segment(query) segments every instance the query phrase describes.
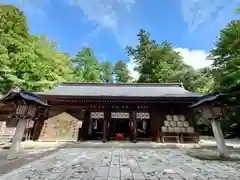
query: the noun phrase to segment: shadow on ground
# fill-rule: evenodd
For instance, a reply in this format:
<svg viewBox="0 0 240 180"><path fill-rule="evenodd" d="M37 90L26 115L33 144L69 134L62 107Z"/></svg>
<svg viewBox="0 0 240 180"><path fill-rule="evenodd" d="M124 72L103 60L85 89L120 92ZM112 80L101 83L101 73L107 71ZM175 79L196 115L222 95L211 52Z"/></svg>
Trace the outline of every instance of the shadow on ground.
<svg viewBox="0 0 240 180"><path fill-rule="evenodd" d="M192 157L200 160L217 161L223 161L236 162L240 162L240 151L238 150L230 150L230 158L226 159L227 158L221 158L219 155L219 154L216 149L200 149L196 150L192 149L186 152L186 154Z"/></svg>

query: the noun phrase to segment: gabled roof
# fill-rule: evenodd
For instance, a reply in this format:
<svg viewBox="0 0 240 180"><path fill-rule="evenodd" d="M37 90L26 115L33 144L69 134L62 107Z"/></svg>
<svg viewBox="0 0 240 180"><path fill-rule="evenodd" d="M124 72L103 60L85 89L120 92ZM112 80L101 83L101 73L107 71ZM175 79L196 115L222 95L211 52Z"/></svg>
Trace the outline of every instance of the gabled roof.
<svg viewBox="0 0 240 180"><path fill-rule="evenodd" d="M219 104L219 103L231 105L236 105L240 102L237 102L237 101L231 93L210 93L205 95L201 97L200 97L198 102L190 106L190 107L195 108L197 108L203 105L208 104Z"/></svg>
<svg viewBox="0 0 240 180"><path fill-rule="evenodd" d="M18 88L14 88L10 90L5 96L1 97L0 102L7 102L16 100L23 99L26 101L33 103L35 103L42 106L48 106L48 104L42 101L41 101L39 96L33 93L25 91L22 89Z"/></svg>
<svg viewBox="0 0 240 180"><path fill-rule="evenodd" d="M187 97L197 98L202 96L202 94L189 92L180 84L176 83L156 84L149 83L143 84L127 84L121 83L123 84L107 83L63 83L52 90L48 92L38 93L40 95L70 96L91 97L100 97L98 96L105 97L184 97L189 98Z"/></svg>

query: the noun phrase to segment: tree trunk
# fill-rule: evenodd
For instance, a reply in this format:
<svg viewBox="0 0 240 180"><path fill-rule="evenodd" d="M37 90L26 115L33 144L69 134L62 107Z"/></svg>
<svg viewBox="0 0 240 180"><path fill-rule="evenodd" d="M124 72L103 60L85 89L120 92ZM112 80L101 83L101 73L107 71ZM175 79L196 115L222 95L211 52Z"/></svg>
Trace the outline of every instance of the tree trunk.
<svg viewBox="0 0 240 180"><path fill-rule="evenodd" d="M27 123L27 119L19 119L16 129L15 134L12 141L11 146L8 152L7 158L8 160L12 160L18 158L19 153L21 150L21 143L24 133Z"/></svg>
<svg viewBox="0 0 240 180"><path fill-rule="evenodd" d="M218 150L220 154L220 157L227 158L229 158L229 155L226 144L225 143L224 137L220 126L220 121L218 120L212 119L214 120L211 120L212 129L216 140Z"/></svg>

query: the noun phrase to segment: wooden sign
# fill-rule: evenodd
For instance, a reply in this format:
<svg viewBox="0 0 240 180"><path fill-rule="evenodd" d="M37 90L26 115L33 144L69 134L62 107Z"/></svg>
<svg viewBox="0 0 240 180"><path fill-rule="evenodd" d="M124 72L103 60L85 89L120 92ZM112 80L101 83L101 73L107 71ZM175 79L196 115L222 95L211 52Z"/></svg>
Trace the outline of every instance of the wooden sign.
<svg viewBox="0 0 240 180"><path fill-rule="evenodd" d="M60 114L59 114L44 121L44 124L40 134L39 140L42 141L77 141L78 139L79 126L80 124L78 119L65 112L64 112Z"/></svg>

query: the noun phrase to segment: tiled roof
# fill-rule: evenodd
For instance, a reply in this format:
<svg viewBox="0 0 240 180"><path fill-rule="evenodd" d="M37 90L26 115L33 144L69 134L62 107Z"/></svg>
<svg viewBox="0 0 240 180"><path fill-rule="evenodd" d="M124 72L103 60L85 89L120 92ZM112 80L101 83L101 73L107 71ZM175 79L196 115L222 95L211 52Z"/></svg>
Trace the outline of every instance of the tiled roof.
<svg viewBox="0 0 240 180"><path fill-rule="evenodd" d="M105 83L63 83L52 90L48 92L38 93L40 95L48 95L71 96L94 97L100 96L107 97L201 97L202 95L203 94L189 92L180 84L172 84L174 83L168 84L169 83L163 84L150 84L152 83L144 84L117 84L113 83L109 84Z"/></svg>
<svg viewBox="0 0 240 180"><path fill-rule="evenodd" d="M0 101L3 102L5 102L15 100L21 98L19 99L24 99L24 100L38 104L44 106L48 106L48 104L42 101L39 96L33 93L29 92L23 90L18 88L13 88L15 89L11 89L5 96L1 97Z"/></svg>

